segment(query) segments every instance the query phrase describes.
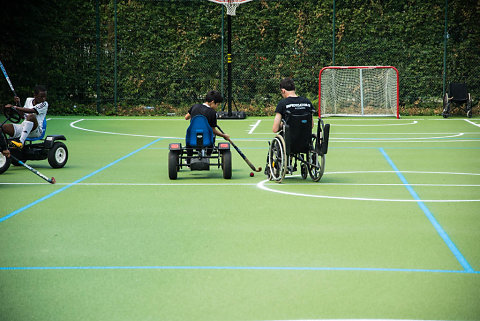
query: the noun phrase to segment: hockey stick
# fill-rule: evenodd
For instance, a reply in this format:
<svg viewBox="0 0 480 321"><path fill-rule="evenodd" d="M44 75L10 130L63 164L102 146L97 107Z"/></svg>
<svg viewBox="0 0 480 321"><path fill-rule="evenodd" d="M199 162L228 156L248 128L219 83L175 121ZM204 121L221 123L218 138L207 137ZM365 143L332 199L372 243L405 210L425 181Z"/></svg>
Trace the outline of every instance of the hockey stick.
<svg viewBox="0 0 480 321"><path fill-rule="evenodd" d="M4 67L2 62L0 60L0 67L9 85L11 89L14 94L14 96L17 96L15 92L14 88L8 75L5 68Z"/></svg>
<svg viewBox="0 0 480 321"><path fill-rule="evenodd" d="M56 182L55 178L53 177L50 179L35 169L21 161L12 155L10 155L10 157L17 162L37 175L48 182L52 184L55 184Z"/></svg>
<svg viewBox="0 0 480 321"><path fill-rule="evenodd" d="M236 145L229 139L228 140L240 155L253 171L258 172L259 172L263 169L260 167L257 169L248 159ZM224 134L223 130L217 125L217 128Z"/></svg>

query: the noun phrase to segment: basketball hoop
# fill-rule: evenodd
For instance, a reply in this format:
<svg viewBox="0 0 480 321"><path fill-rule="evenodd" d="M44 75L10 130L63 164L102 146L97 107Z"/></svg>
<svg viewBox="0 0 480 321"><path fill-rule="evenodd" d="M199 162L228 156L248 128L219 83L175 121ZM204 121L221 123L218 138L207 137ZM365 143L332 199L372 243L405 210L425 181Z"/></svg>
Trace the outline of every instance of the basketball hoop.
<svg viewBox="0 0 480 321"><path fill-rule="evenodd" d="M227 15L235 16L236 9L239 5L253 0L209 0L209 1L217 3L222 4L226 7L227 11Z"/></svg>

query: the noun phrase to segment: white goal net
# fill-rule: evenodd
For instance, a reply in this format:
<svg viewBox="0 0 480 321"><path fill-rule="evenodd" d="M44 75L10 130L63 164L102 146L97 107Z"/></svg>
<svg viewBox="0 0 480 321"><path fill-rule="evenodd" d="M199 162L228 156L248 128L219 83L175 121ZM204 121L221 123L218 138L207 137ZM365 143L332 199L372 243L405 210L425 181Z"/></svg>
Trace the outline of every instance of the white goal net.
<svg viewBox="0 0 480 321"><path fill-rule="evenodd" d="M335 67L326 67L321 70L319 74L319 115L324 116L394 116L399 118L399 104L398 100L399 94L399 80L398 71L395 67L389 66L361 66Z"/></svg>

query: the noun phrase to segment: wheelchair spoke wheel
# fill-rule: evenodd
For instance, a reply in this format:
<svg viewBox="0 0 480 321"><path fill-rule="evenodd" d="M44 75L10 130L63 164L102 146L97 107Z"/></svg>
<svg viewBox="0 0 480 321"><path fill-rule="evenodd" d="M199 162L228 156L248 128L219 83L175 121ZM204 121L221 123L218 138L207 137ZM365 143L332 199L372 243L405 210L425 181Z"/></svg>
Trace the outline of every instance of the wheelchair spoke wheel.
<svg viewBox="0 0 480 321"><path fill-rule="evenodd" d="M316 182L320 180L323 175L325 166L325 156L324 154L320 154L314 149L313 149L308 152L308 170L309 174L312 179L312 180ZM313 141L312 146L315 146L316 142L316 138L314 138Z"/></svg>
<svg viewBox="0 0 480 321"><path fill-rule="evenodd" d="M271 141L268 157L268 165L270 172L270 179L279 183L284 179L286 170L286 161L287 163L286 153L285 142L282 136L278 135Z"/></svg>
<svg viewBox="0 0 480 321"><path fill-rule="evenodd" d="M446 92L445 95L443 99L443 108L442 115L444 118L448 118L450 110L449 106L448 95Z"/></svg>

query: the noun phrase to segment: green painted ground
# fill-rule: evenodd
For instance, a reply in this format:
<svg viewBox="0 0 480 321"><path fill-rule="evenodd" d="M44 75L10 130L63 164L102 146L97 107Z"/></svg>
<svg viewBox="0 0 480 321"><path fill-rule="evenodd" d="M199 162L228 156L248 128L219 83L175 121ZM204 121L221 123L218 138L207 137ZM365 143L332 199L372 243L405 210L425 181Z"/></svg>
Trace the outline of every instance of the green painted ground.
<svg viewBox="0 0 480 321"><path fill-rule="evenodd" d="M169 181L167 167L168 143L183 141L188 122L180 118L54 117L49 120L47 134L65 134L70 154L66 168L52 170L46 161L28 162L47 176L56 178L57 185L47 184L23 167L12 167L0 177L0 320L268 320L369 319L480 320L480 120L459 118L348 119L344 118L324 119L332 124L330 147L326 160L326 173L319 183L301 179L297 173L280 184L268 182L261 172L249 178L250 169L233 149L233 179L224 181L220 168L205 172L180 171L177 181ZM218 122L254 164L264 168L269 139L273 139L271 118L248 118L244 120L224 120Z"/></svg>

